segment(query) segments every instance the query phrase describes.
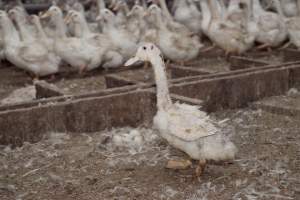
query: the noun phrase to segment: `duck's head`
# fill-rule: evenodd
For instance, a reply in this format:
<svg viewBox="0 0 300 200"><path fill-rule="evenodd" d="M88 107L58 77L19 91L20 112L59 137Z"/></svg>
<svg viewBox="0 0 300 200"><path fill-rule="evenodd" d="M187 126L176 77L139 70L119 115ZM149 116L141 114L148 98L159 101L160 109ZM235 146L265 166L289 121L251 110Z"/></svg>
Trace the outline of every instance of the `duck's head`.
<svg viewBox="0 0 300 200"><path fill-rule="evenodd" d="M8 16L13 20L15 20L17 18L18 12L14 7L12 10L11 8L8 12Z"/></svg>
<svg viewBox="0 0 300 200"><path fill-rule="evenodd" d="M72 10L70 11L69 11L64 20L66 24L69 24L70 22L77 23L81 23L82 21L82 14L78 11Z"/></svg>
<svg viewBox="0 0 300 200"><path fill-rule="evenodd" d="M54 17L62 17L63 15L62 10L57 6L54 5L52 6L42 15L41 16L42 19L48 18L51 17L51 18Z"/></svg>
<svg viewBox="0 0 300 200"><path fill-rule="evenodd" d="M84 6L79 2L75 2L73 6L72 6L74 10L81 12L84 12Z"/></svg>
<svg viewBox="0 0 300 200"><path fill-rule="evenodd" d="M97 17L97 21L112 22L113 22L114 18L115 20L115 15L111 10L107 9L102 9L100 15Z"/></svg>
<svg viewBox="0 0 300 200"><path fill-rule="evenodd" d="M128 14L128 16L143 16L145 15L145 11L143 7L139 5L134 5L131 10Z"/></svg>
<svg viewBox="0 0 300 200"><path fill-rule="evenodd" d="M144 44L138 48L138 49L135 56L127 61L125 64L125 66L129 66L134 64L135 63L139 61L145 62L149 62L153 60L154 59L162 59L161 51L160 50L155 44L151 43L146 43Z"/></svg>
<svg viewBox="0 0 300 200"><path fill-rule="evenodd" d="M40 19L39 18L37 15L30 15L29 17L29 21L28 19L29 23L34 24L38 24Z"/></svg>

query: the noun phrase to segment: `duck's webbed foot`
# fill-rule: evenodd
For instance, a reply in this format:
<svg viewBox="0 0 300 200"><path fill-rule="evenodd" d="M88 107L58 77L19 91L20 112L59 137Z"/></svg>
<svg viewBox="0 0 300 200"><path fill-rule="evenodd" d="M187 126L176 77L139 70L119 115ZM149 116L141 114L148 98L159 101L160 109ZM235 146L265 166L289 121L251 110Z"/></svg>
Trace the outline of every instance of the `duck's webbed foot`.
<svg viewBox="0 0 300 200"><path fill-rule="evenodd" d="M270 45L266 43L266 44L259 45L259 46L255 48L258 50L267 50L269 52L273 51L272 50Z"/></svg>
<svg viewBox="0 0 300 200"><path fill-rule="evenodd" d="M179 170L183 170L189 168L192 164L193 163L189 160L169 160L166 166L166 168L170 169Z"/></svg>
<svg viewBox="0 0 300 200"><path fill-rule="evenodd" d="M195 172L197 177L201 176L203 174L206 164L206 160L199 160L198 166L196 168Z"/></svg>
<svg viewBox="0 0 300 200"><path fill-rule="evenodd" d="M291 42L287 42L287 43L283 45L283 46L278 49L283 50L289 47L292 43Z"/></svg>
<svg viewBox="0 0 300 200"><path fill-rule="evenodd" d="M87 67L86 65L81 65L83 66L80 66L79 70L79 74L82 75L83 75Z"/></svg>
<svg viewBox="0 0 300 200"><path fill-rule="evenodd" d="M149 68L150 66L149 62L145 62L143 66L143 68L144 70Z"/></svg>
<svg viewBox="0 0 300 200"><path fill-rule="evenodd" d="M211 46L205 47L205 48L200 50L200 53L204 53L212 50L215 48L216 48L216 44L214 42Z"/></svg>

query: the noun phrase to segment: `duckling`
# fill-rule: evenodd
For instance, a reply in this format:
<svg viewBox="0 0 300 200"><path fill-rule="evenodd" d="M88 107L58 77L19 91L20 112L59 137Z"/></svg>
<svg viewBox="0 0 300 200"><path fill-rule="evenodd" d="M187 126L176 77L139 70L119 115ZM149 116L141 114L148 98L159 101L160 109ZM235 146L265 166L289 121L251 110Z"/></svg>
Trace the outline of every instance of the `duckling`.
<svg viewBox="0 0 300 200"><path fill-rule="evenodd" d="M203 45L200 41L198 36L192 36L184 31L184 32L177 31L177 32L170 30L167 26L168 22L164 22L161 9L155 5L150 5L149 11L154 15L156 19L157 35L157 44L161 49L166 58L178 63L182 65L186 62L196 58L198 55L201 47L202 49Z"/></svg>
<svg viewBox="0 0 300 200"><path fill-rule="evenodd" d="M60 8L56 6L51 6L46 13L42 16L43 18L50 17L52 21L55 25L56 30L54 40L54 47L56 54L60 56L65 62L76 69L78 69L80 74L87 71L100 67L103 60L104 51L103 49L90 44L83 38L67 37L66 32L66 27L63 20L63 16L62 12Z"/></svg>
<svg viewBox="0 0 300 200"><path fill-rule="evenodd" d="M205 112L199 110L198 106L176 103L172 103L169 92L165 65L160 51L154 44L148 43L138 48L136 56L127 61L125 65L130 65L138 61L150 62L154 71L157 90L157 112L153 120L153 124L163 138L167 140L169 144L189 155L191 159L198 160L199 164L196 170L196 175L199 176L202 174L207 160L221 161L226 160L233 159L237 151L235 146L216 126L217 123L210 118ZM192 163L190 162L183 162L186 167L190 166L185 163Z"/></svg>

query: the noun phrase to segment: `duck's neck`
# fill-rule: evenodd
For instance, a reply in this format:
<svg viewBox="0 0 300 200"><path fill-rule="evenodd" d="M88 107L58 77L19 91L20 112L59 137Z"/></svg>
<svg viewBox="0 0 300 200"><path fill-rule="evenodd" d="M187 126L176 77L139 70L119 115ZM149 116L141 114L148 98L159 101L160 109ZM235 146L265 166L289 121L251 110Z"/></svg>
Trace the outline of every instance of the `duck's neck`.
<svg viewBox="0 0 300 200"><path fill-rule="evenodd" d="M209 25L212 17L209 8L207 1L208 0L202 0L200 1L200 5L202 12L202 29L205 31L207 31Z"/></svg>
<svg viewBox="0 0 300 200"><path fill-rule="evenodd" d="M102 10L106 8L104 0L97 0L98 11L98 15L100 15Z"/></svg>
<svg viewBox="0 0 300 200"><path fill-rule="evenodd" d="M30 41L34 40L34 38L31 32L29 31L28 26L27 26L24 18L20 16L16 18L16 23L20 32L20 34L23 40L26 41Z"/></svg>
<svg viewBox="0 0 300 200"><path fill-rule="evenodd" d="M157 104L158 110L165 110L169 108L172 104L172 102L169 93L167 77L166 72L165 65L161 57L155 57L150 60L154 70L156 84L157 96Z"/></svg>
<svg viewBox="0 0 300 200"><path fill-rule="evenodd" d="M18 33L15 27L14 26L12 21L7 17L5 20L3 20L1 29L3 36L2 36L4 40L5 45L3 46L8 46L13 43L19 42L20 40Z"/></svg>
<svg viewBox="0 0 300 200"><path fill-rule="evenodd" d="M282 19L286 18L285 17L284 13L283 12L283 8L282 10L281 3L278 1L280 0L273 0L274 4L275 2L275 7L277 12Z"/></svg>
<svg viewBox="0 0 300 200"><path fill-rule="evenodd" d="M59 15L56 15L54 19L56 28L55 33L56 38L65 38L66 36L66 27L63 20L63 17Z"/></svg>
<svg viewBox="0 0 300 200"><path fill-rule="evenodd" d="M230 0L228 7L228 11L235 10L239 8L239 7L238 5L240 1L238 0Z"/></svg>
<svg viewBox="0 0 300 200"><path fill-rule="evenodd" d="M173 18L168 8L165 0L159 0L159 3L165 16L169 19L167 20L173 20ZM184 0L180 0L182 1Z"/></svg>
<svg viewBox="0 0 300 200"><path fill-rule="evenodd" d="M82 37L85 37L90 35L91 33L91 31L89 27L87 22L83 16L81 16L81 21L79 25L81 30Z"/></svg>
<svg viewBox="0 0 300 200"><path fill-rule="evenodd" d="M212 20L220 19L221 17L220 12L217 11L221 9L218 9L218 2L217 4L216 0L208 0L209 4L210 12L211 12Z"/></svg>
<svg viewBox="0 0 300 200"><path fill-rule="evenodd" d="M253 9L254 13L259 12L260 13L264 11L264 10L261 5L259 0L252 0L253 2L252 6L253 4Z"/></svg>
<svg viewBox="0 0 300 200"><path fill-rule="evenodd" d="M159 30L164 30L164 31L168 30L166 24L165 20L164 20L161 12L156 12L156 23Z"/></svg>
<svg viewBox="0 0 300 200"><path fill-rule="evenodd" d="M37 30L38 36L39 37L44 40L47 39L48 39L48 38L43 28L39 19L38 19L35 24Z"/></svg>
<svg viewBox="0 0 300 200"><path fill-rule="evenodd" d="M120 12L121 10L126 17L127 15L130 11L129 7L128 7L127 3L123 3L121 6L121 9Z"/></svg>
<svg viewBox="0 0 300 200"><path fill-rule="evenodd" d="M178 5L177 10L178 8L187 7L187 3L186 0L180 0L179 2L178 0Z"/></svg>

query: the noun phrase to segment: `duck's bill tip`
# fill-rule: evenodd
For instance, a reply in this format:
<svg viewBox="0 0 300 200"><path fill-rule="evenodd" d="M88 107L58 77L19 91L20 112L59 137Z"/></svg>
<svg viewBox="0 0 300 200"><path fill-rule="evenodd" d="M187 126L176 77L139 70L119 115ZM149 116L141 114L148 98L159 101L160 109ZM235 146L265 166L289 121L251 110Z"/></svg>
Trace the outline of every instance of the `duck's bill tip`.
<svg viewBox="0 0 300 200"><path fill-rule="evenodd" d="M141 60L137 57L132 57L134 58L130 58L124 65L126 66L130 66L138 62L139 61Z"/></svg>
<svg viewBox="0 0 300 200"><path fill-rule="evenodd" d="M44 19L50 17L51 15L49 11L44 12L46 13L41 13L39 17L42 19Z"/></svg>

